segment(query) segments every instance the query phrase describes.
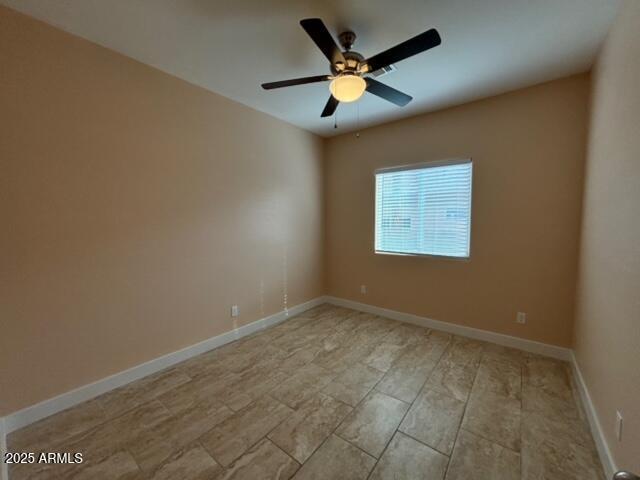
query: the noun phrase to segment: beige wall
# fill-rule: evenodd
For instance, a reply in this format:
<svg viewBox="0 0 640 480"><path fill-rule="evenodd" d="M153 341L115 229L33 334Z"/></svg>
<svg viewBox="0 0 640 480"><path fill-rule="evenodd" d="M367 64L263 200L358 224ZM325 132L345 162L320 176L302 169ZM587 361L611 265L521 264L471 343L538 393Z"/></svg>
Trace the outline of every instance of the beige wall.
<svg viewBox="0 0 640 480"><path fill-rule="evenodd" d="M575 343L576 355L608 442L619 468L628 469L640 474L640 27L640 1L626 0L603 49L593 75L592 107L585 189ZM622 443L617 441L615 433L615 410L621 411L624 418Z"/></svg>
<svg viewBox="0 0 640 480"><path fill-rule="evenodd" d="M327 141L325 178L327 274L328 294L414 314L562 346L571 345L578 241L586 134L589 77L580 75L435 113L409 119L366 130L357 138L351 133ZM374 255L373 250L374 170L378 168L457 157L473 157L474 166L471 259L467 261L423 257ZM526 311L529 322L524 326L515 323L516 311ZM368 285L367 295L360 294L360 284Z"/></svg>
<svg viewBox="0 0 640 480"><path fill-rule="evenodd" d="M0 397L0 416L233 328L228 309L236 302L241 308L237 326L322 294L322 141L315 136L117 54L0 7Z"/></svg>

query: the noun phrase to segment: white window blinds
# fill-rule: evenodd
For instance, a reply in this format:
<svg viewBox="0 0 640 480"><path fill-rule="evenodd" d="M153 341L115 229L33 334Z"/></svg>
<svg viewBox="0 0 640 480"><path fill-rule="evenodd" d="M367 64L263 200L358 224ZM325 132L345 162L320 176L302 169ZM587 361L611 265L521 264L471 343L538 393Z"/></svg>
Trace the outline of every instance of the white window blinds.
<svg viewBox="0 0 640 480"><path fill-rule="evenodd" d="M472 172L472 164L470 160L462 160L454 162L426 164L421 166L379 170L376 174L375 239L375 251L381 253L413 254L445 256L465 258L469 256L470 244Z"/></svg>

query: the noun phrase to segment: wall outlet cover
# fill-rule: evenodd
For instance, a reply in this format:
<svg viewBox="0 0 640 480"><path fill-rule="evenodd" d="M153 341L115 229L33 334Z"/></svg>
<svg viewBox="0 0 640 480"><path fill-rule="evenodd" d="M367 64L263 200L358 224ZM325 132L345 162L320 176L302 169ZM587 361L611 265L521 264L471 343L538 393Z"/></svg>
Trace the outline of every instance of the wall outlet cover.
<svg viewBox="0 0 640 480"><path fill-rule="evenodd" d="M237 305L233 305L231 308L231 316L234 317L238 317L239 315L239 308Z"/></svg>

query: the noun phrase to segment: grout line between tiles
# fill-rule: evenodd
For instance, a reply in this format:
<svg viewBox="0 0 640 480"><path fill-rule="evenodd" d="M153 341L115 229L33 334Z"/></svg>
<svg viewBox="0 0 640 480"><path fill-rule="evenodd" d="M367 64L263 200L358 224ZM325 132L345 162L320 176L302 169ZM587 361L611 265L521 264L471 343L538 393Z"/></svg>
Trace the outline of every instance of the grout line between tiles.
<svg viewBox="0 0 640 480"><path fill-rule="evenodd" d="M456 437L452 447L451 454L448 458L448 460L443 479L446 480L448 475L452 460L453 459L458 440L459 435L462 428L462 424L464 420L471 395L476 384L478 373L483 356L484 352L484 345L481 353L480 360L475 370L473 382L466 399L465 404L458 428L456 432Z"/></svg>
<svg viewBox="0 0 640 480"><path fill-rule="evenodd" d="M294 458L283 449L275 442L266 436L261 439L262 440L260 441L265 440L272 444L273 445L279 450L282 452L296 464L299 466L297 467L296 472L302 467L302 463L301 463Z"/></svg>
<svg viewBox="0 0 640 480"><path fill-rule="evenodd" d="M375 388L382 380L385 376L383 374L378 381L372 386L364 397L352 407L352 411L341 420L333 430L321 444L309 457L307 460L311 459L314 453L321 448L331 436L331 435L335 435L342 440L371 457L375 459L376 461L369 474L367 477L367 479L374 470L379 460L380 459L367 452L347 439L343 438L336 432L345 421L352 415L353 415L356 410L373 391L385 395L381 392L378 392ZM380 340L380 342L394 330L392 329L384 335ZM381 458L385 451L388 444L388 441L386 446L385 444L385 448L379 457ZM367 365L363 363L359 359L357 363L362 363L363 365ZM407 403L399 399L395 399L404 403ZM411 407L411 403L409 403L409 407L407 413ZM383 373L386 375L386 372Z"/></svg>
<svg viewBox="0 0 640 480"><path fill-rule="evenodd" d="M452 342L451 337L446 348L444 348L433 368L422 384L418 392L418 395L414 398L412 402L408 403L409 407L401 419L393 433L390 437L383 450L379 457L376 460L376 462L366 478L369 479L377 467L378 464L383 457L387 450L389 445L393 439L397 434L401 425L413 406L415 402L424 388L424 387L433 373L433 372L439 363ZM384 377L384 375L376 384L373 389L381 382ZM392 365L389 370L394 367ZM401 355L396 361L402 356ZM420 443L424 445L421 441ZM385 394L380 392L378 393Z"/></svg>

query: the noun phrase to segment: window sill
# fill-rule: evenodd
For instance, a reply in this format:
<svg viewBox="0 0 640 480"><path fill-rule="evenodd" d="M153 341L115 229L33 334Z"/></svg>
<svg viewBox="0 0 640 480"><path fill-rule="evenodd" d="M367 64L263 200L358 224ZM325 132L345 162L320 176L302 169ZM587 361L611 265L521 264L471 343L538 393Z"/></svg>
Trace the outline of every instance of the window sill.
<svg viewBox="0 0 640 480"><path fill-rule="evenodd" d="M375 255L395 256L406 257L431 258L436 259L449 260L461 262L470 262L470 256L464 257L449 256L443 255L428 254L408 253L397 252L379 251L374 251Z"/></svg>

